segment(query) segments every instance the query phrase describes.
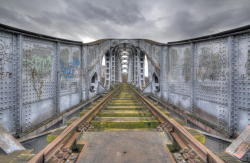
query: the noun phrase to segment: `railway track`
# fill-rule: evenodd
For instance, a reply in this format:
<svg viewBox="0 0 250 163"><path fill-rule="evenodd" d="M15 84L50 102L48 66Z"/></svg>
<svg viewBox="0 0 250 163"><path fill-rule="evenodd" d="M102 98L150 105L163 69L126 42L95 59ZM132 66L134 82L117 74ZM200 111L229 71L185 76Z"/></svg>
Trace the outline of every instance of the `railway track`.
<svg viewBox="0 0 250 163"><path fill-rule="evenodd" d="M169 155L168 162L183 162L185 161L189 163L197 162L221 163L225 161L222 160L197 140L180 124L170 117L161 109L157 106L149 99L141 94L138 90L127 84L121 84L97 101L89 110L85 111L83 115L72 123L53 141L33 157L29 162L31 163L54 162L79 162L88 147L88 143L79 139L84 132L89 131L105 131L128 130L144 130L142 131L148 130L153 131L160 130L165 132L172 137L178 149L173 155L169 150L165 153Z"/></svg>

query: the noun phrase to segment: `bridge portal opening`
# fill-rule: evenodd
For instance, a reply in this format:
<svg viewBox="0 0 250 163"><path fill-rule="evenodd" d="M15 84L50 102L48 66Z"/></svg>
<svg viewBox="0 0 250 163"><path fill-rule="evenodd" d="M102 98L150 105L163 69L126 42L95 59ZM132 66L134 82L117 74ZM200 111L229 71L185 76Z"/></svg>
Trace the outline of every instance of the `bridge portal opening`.
<svg viewBox="0 0 250 163"><path fill-rule="evenodd" d="M104 87L108 88L113 84L124 82L133 84L137 87L143 89L145 86L145 77L146 79L145 72L145 60L147 60L145 52L143 52L140 48L133 45L134 44L126 43L119 43L121 44L117 44L109 49L105 54L102 63L104 65L103 70L102 68L104 78L103 83Z"/></svg>
<svg viewBox="0 0 250 163"><path fill-rule="evenodd" d="M122 51L120 54L121 61L122 67L122 81L123 83L127 83L128 81L128 71L129 57L129 53L126 51Z"/></svg>
<svg viewBox="0 0 250 163"><path fill-rule="evenodd" d="M96 92L98 83L97 77L97 73L95 72L91 79L90 88L90 92Z"/></svg>
<svg viewBox="0 0 250 163"><path fill-rule="evenodd" d="M159 79L158 76L154 73L152 77L153 79L153 91L157 93L157 92L161 92L160 91Z"/></svg>

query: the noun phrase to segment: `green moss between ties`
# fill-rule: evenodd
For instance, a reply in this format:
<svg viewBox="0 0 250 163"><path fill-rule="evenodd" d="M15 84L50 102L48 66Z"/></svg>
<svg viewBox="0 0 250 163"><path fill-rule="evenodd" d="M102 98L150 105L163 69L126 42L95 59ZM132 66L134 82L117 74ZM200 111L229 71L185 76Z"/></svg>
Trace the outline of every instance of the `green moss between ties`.
<svg viewBox="0 0 250 163"><path fill-rule="evenodd" d="M48 135L47 138L47 142L50 143L58 136L54 135Z"/></svg>
<svg viewBox="0 0 250 163"><path fill-rule="evenodd" d="M143 121L127 122L113 122L105 121L107 122L97 121L92 121L91 124L92 125L97 129L112 128L128 129L145 128L155 128L159 125L159 121Z"/></svg>
<svg viewBox="0 0 250 163"><path fill-rule="evenodd" d="M187 128L188 132L190 132L196 140L198 140L200 143L205 144L206 142L206 136L202 134L198 131L195 129L191 128Z"/></svg>
<svg viewBox="0 0 250 163"><path fill-rule="evenodd" d="M151 117L152 115L152 114L148 112L142 113L108 113L102 112L98 114L98 116L103 117Z"/></svg>

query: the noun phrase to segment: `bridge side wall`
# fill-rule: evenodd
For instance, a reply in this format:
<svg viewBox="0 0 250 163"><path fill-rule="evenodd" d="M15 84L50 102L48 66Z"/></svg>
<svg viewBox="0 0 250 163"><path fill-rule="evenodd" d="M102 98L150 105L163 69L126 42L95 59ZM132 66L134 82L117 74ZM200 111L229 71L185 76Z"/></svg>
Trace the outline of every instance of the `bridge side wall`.
<svg viewBox="0 0 250 163"><path fill-rule="evenodd" d="M19 85L21 76L20 75L20 66L19 62L20 58L20 55L18 55L19 48L18 42L19 38L15 35L2 31L0 33L0 124L2 125L10 131L13 132L16 130L16 124L19 120L19 112L17 108L19 104L18 99L20 98L20 94L18 86Z"/></svg>
<svg viewBox="0 0 250 163"><path fill-rule="evenodd" d="M39 36L35 34L25 33L27 32L21 33L17 31L8 32L8 30L1 30L0 33L0 124L13 133L17 133L25 131L44 121L65 111L71 107L78 104L83 100L85 96L82 91L82 60L83 56L82 49L82 44L78 42L68 42L64 40L59 40L44 36Z"/></svg>
<svg viewBox="0 0 250 163"><path fill-rule="evenodd" d="M169 91L167 96L168 96L169 101L176 105L180 105L181 106L187 110L191 110L191 83L192 79L191 74L191 49L190 45L181 45L177 46L170 46L168 50L169 51L167 61L168 59L168 65L167 78Z"/></svg>
<svg viewBox="0 0 250 163"><path fill-rule="evenodd" d="M161 67L161 84L162 90L161 94L162 98L171 103L178 106L217 127L230 133L240 133L250 122L250 39L250 34L242 34L240 35L230 35L226 37L223 37L198 41L190 41L187 43L169 43L163 52L162 59L164 63Z"/></svg>
<svg viewBox="0 0 250 163"><path fill-rule="evenodd" d="M232 120L232 125L236 127L234 128L238 131L242 131L245 128L247 124L250 124L250 33L242 35L239 35L231 38L230 45L231 43L232 53L231 61L232 69L232 90L231 95L232 93L232 99L231 104L233 109L232 111L233 117L231 118Z"/></svg>
<svg viewBox="0 0 250 163"><path fill-rule="evenodd" d="M61 44L59 49L60 49L59 63L60 77L60 83L59 81L60 87L60 100L59 98L60 104L59 103L60 108L60 112L62 112L75 105L79 104L81 100L81 87L80 83L81 71L81 47L77 46Z"/></svg>
<svg viewBox="0 0 250 163"><path fill-rule="evenodd" d="M40 123L56 114L57 110L56 105L57 66L57 58L56 43L44 40L38 39L32 37L22 36L20 48L21 48L21 84L21 95L20 99L21 105L21 122L20 126L22 130L27 130L31 127L37 123Z"/></svg>

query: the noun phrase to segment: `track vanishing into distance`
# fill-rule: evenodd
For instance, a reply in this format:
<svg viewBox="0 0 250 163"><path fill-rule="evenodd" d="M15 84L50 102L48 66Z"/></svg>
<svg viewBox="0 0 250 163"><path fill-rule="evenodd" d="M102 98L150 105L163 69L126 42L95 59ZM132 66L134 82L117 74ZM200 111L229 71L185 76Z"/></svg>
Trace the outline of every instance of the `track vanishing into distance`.
<svg viewBox="0 0 250 163"><path fill-rule="evenodd" d="M144 96L132 86L128 84L118 84L115 88L91 105L88 109L81 113L81 117L74 121L64 130L49 144L29 161L30 163L51 162L82 162L86 163L95 162L157 162L183 162L192 163L199 162L220 163L225 162L208 149L191 134L186 128L169 116L168 112L164 109L155 104L152 100Z"/></svg>
<svg viewBox="0 0 250 163"><path fill-rule="evenodd" d="M159 121L155 118L143 104L142 102L138 100L136 96L131 90L128 85L123 85L119 92L115 93L115 94L109 103L99 112L95 118L91 123L94 127L95 129L100 130L111 130L132 129L136 130L141 129L154 129L159 125Z"/></svg>

